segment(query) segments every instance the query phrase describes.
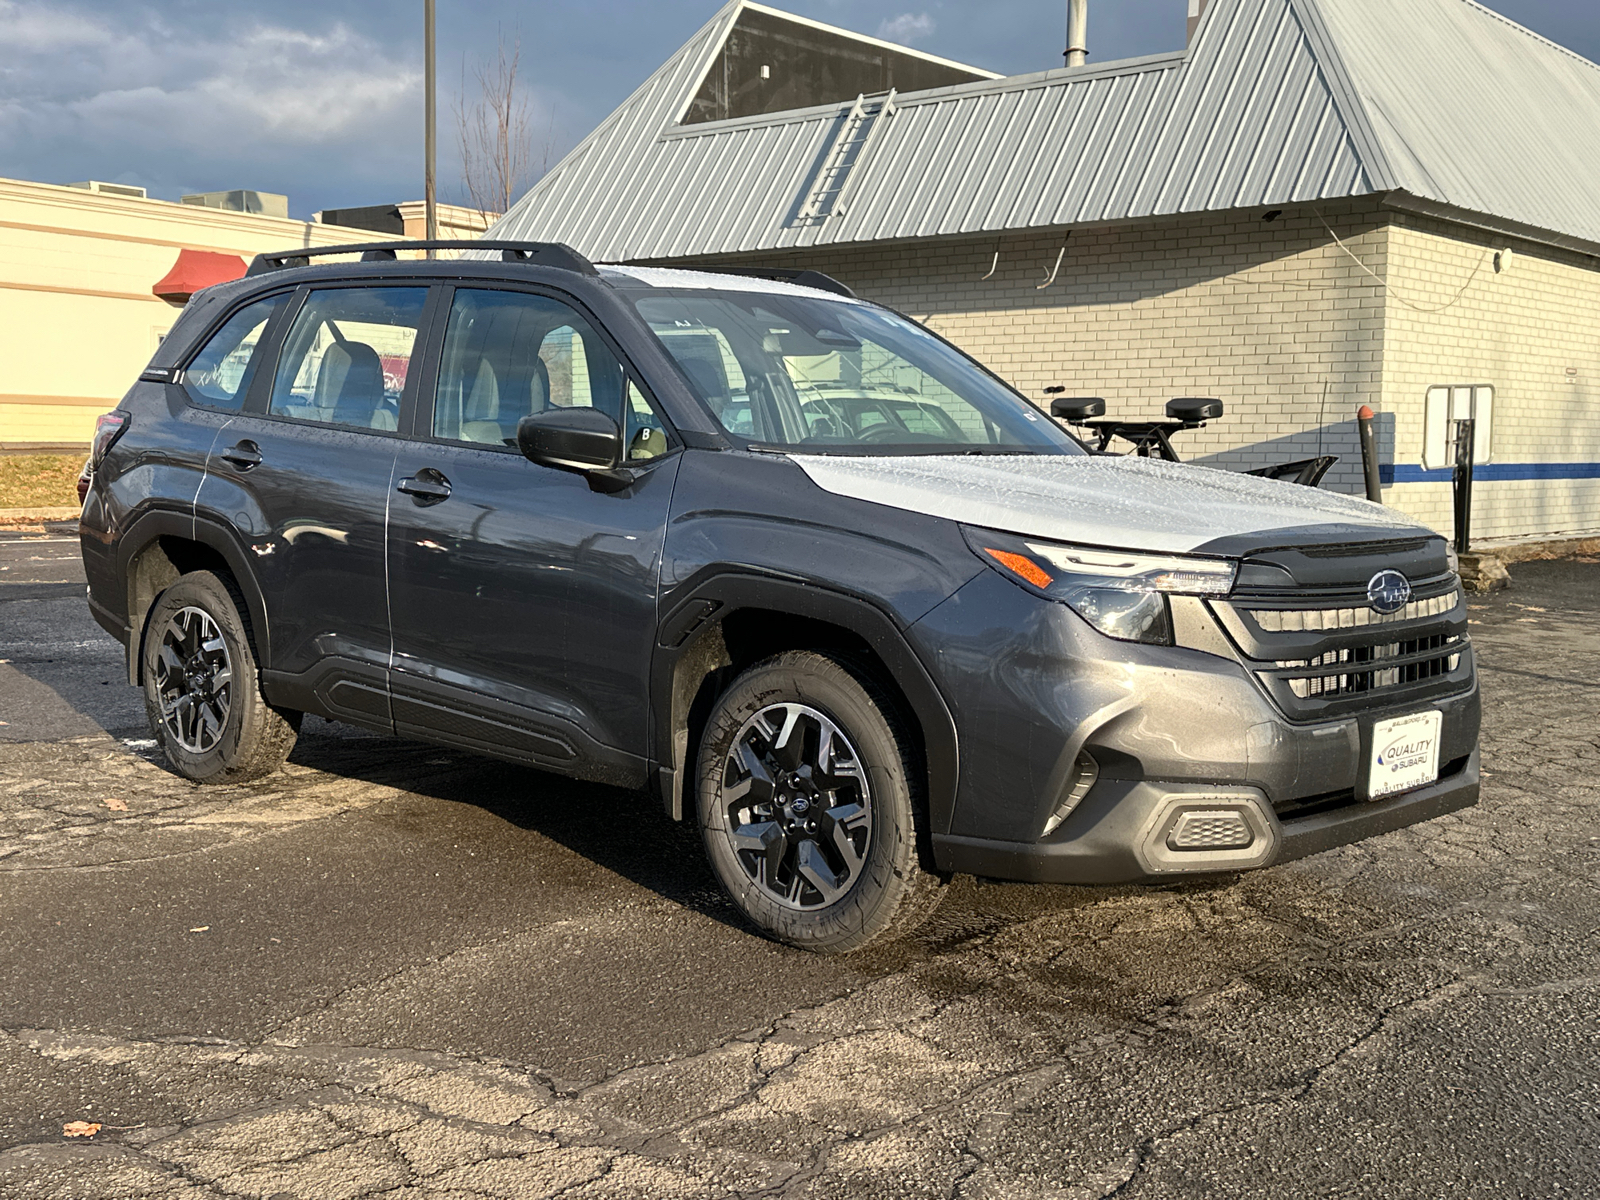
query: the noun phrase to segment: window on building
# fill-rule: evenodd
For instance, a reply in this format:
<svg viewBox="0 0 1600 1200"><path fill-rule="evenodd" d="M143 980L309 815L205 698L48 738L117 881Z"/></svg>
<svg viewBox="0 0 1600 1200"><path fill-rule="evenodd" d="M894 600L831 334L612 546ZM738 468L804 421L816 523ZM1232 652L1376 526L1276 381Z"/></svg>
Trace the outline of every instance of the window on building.
<svg viewBox="0 0 1600 1200"><path fill-rule="evenodd" d="M1488 384L1438 385L1428 390L1425 403L1422 465L1426 470L1454 467L1456 421L1471 419L1474 423L1474 465L1492 462L1494 388Z"/></svg>
<svg viewBox="0 0 1600 1200"><path fill-rule="evenodd" d="M269 320L287 297L281 294L246 306L232 316L208 341L184 372L183 386L193 402L202 406L230 411L239 411L258 363L257 350Z"/></svg>
<svg viewBox="0 0 1600 1200"><path fill-rule="evenodd" d="M315 291L308 297L286 337L273 385L270 410L271 414L341 426L395 431L399 408L427 294L427 288L375 287L371 288L332 288Z"/></svg>
<svg viewBox="0 0 1600 1200"><path fill-rule="evenodd" d="M853 100L858 96L897 90L907 92L976 81L989 77L954 64L792 19L780 14L746 8L742 11L682 120L686 124L750 116Z"/></svg>

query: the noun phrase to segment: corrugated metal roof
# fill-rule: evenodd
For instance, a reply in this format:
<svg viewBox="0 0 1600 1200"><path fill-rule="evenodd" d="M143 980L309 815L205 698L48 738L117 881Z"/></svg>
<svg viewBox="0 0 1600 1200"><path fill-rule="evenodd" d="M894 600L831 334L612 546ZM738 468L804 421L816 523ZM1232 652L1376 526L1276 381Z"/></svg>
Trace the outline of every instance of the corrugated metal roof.
<svg viewBox="0 0 1600 1200"><path fill-rule="evenodd" d="M1362 103L1397 189L1444 203L1600 244L1600 66L1468 0L1315 0L1337 54Z"/></svg>
<svg viewBox="0 0 1600 1200"><path fill-rule="evenodd" d="M891 114L850 170L843 209L809 221L800 213L853 106L846 104L685 126L676 123L744 7L734 0L503 218L493 236L564 241L599 260L665 259L780 248L1077 225L1182 213L1282 205L1397 190L1600 243L1600 69L1467 0L1213 0L1188 52L1084 68L1055 70L895 96Z"/></svg>

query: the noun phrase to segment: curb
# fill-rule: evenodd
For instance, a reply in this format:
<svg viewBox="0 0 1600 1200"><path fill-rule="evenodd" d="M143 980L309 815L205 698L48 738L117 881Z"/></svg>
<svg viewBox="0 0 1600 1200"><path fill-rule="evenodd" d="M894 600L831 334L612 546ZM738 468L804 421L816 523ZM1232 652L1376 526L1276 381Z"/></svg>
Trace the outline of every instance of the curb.
<svg viewBox="0 0 1600 1200"><path fill-rule="evenodd" d="M75 506L0 508L0 523L75 520L79 517L81 509Z"/></svg>

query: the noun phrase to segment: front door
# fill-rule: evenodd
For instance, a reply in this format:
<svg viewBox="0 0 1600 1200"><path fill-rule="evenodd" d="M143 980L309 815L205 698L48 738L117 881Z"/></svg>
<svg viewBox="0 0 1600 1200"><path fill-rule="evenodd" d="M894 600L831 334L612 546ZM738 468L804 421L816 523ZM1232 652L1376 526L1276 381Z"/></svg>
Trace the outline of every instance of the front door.
<svg viewBox="0 0 1600 1200"><path fill-rule="evenodd" d="M385 580L385 527L398 441L397 420L428 293L426 287L321 287L300 294L271 377L263 379L217 439L199 499L199 512L232 525L243 538L265 600L269 655L263 682L270 699L286 706L320 711L379 729L391 728L386 675L391 651Z"/></svg>
<svg viewBox="0 0 1600 1200"><path fill-rule="evenodd" d="M655 634L657 588L665 525L678 459L654 410L613 349L584 315L561 299L525 291L457 288L452 298L432 401L418 406L418 438L405 442L396 464L390 521L390 592L395 666L391 681L396 729L591 778L638 784L646 752L649 662ZM620 493L596 492L578 475L534 465L514 449L518 419L553 406L593 406L611 414L623 429L638 482Z"/></svg>

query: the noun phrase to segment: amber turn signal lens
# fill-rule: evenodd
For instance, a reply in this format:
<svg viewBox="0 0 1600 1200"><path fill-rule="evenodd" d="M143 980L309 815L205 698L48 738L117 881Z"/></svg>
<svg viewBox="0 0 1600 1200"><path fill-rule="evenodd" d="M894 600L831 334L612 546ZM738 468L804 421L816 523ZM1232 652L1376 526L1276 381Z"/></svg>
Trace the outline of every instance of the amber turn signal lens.
<svg viewBox="0 0 1600 1200"><path fill-rule="evenodd" d="M1048 587L1053 581L1052 577L1032 560L1021 554L985 547L985 552L1008 570L1036 587L1043 589Z"/></svg>

